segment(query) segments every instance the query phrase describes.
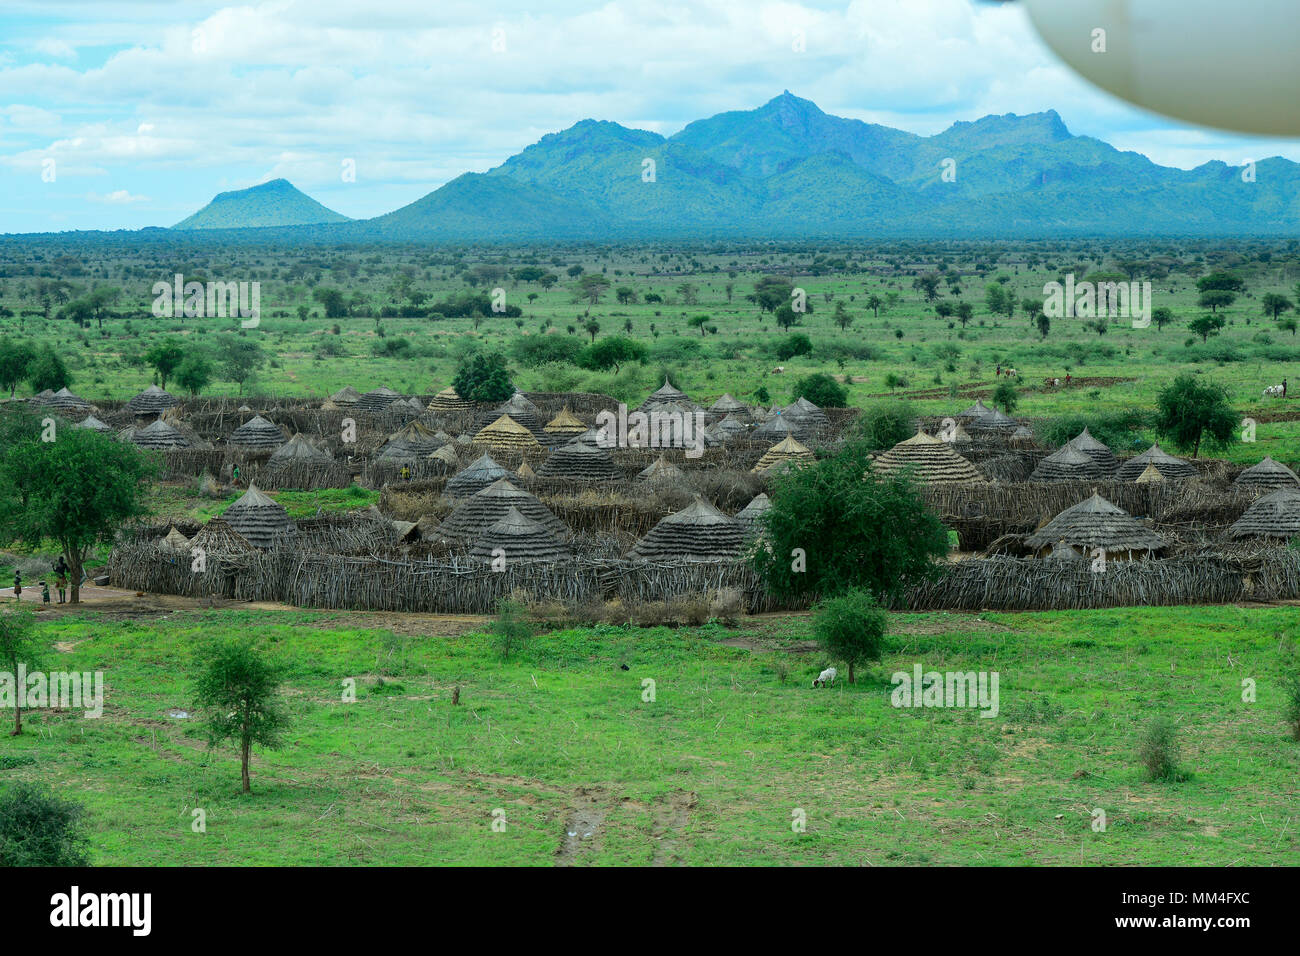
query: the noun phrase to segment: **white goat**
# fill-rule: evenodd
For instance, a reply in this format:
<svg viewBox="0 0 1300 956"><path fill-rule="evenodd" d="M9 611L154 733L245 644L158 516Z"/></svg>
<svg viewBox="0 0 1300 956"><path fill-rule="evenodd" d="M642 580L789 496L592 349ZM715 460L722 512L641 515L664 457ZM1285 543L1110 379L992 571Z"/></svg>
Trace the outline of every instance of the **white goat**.
<svg viewBox="0 0 1300 956"><path fill-rule="evenodd" d="M824 687L829 684L833 684L837 675L837 671L833 666L822 671L813 683L813 687Z"/></svg>

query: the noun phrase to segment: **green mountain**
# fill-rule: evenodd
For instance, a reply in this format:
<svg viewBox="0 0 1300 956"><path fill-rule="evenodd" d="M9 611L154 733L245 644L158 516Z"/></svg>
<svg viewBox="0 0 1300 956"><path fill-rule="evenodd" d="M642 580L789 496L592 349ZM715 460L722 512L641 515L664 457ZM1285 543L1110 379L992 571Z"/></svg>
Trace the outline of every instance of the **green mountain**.
<svg viewBox="0 0 1300 956"><path fill-rule="evenodd" d="M178 229L223 229L306 225L349 222L348 218L324 206L300 191L289 182L281 178L241 190L220 193L205 207L171 228Z"/></svg>

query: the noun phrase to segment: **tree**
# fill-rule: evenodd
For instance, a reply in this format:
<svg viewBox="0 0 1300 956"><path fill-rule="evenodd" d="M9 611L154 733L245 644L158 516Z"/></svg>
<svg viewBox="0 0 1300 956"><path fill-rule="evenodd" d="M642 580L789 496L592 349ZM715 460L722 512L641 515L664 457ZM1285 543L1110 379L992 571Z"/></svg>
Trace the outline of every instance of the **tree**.
<svg viewBox="0 0 1300 956"><path fill-rule="evenodd" d="M103 326L103 319L108 307L120 297L121 289L114 287L98 286L85 297L85 301L90 310L91 314L97 323L97 327L102 330Z"/></svg>
<svg viewBox="0 0 1300 956"><path fill-rule="evenodd" d="M949 553L948 533L936 514L928 508L908 475L882 475L872 471L867 442L853 442L834 455L777 476L771 493L772 507L762 515L766 546L755 549L749 560L768 588L778 596L815 595L824 597L855 588L865 588L882 599L898 593L910 581L928 577L937 571L936 561Z"/></svg>
<svg viewBox="0 0 1300 956"><path fill-rule="evenodd" d="M72 583L71 602L77 604L84 565L92 547L112 542L118 530L130 520L146 513L144 502L146 480L153 476L154 466L132 445L86 429L59 427L52 442L43 440L45 430L39 420L25 414L5 428L6 434L0 445L0 540L23 543L34 549L51 540L59 545L67 560Z"/></svg>
<svg viewBox="0 0 1300 956"><path fill-rule="evenodd" d="M82 805L63 799L44 787L21 781L8 786L0 796L0 867L84 867L89 865L88 851L89 841L86 831L86 811Z"/></svg>
<svg viewBox="0 0 1300 956"><path fill-rule="evenodd" d="M1012 382L1004 381L997 386L992 397L993 405L1001 407L1003 412L1009 415L1014 411L1018 404L1018 393Z"/></svg>
<svg viewBox="0 0 1300 956"><path fill-rule="evenodd" d="M681 298L683 305L692 306L698 304L698 286L692 283L684 281L676 286L675 290Z"/></svg>
<svg viewBox="0 0 1300 956"><path fill-rule="evenodd" d="M1236 294L1226 290L1207 290L1198 297L1198 304L1202 307L1209 307L1215 314L1219 308L1226 308L1232 305L1236 298Z"/></svg>
<svg viewBox="0 0 1300 956"><path fill-rule="evenodd" d="M846 408L848 401L847 390L827 373L814 373L798 380L795 384L792 394L795 399L802 397L813 404L823 408Z"/></svg>
<svg viewBox="0 0 1300 956"><path fill-rule="evenodd" d="M1200 278L1196 283L1199 292L1204 292L1213 290L1240 293L1245 292L1246 286L1244 280L1232 274L1223 272L1215 272Z"/></svg>
<svg viewBox="0 0 1300 956"><path fill-rule="evenodd" d="M794 333L776 344L776 354L779 360L785 361L798 356L812 354L812 344L810 338L805 333Z"/></svg>
<svg viewBox="0 0 1300 956"><path fill-rule="evenodd" d="M956 305L951 302L944 301L936 304L934 308L935 314L942 319L947 319L956 313ZM963 321L963 328L965 324Z"/></svg>
<svg viewBox="0 0 1300 956"><path fill-rule="evenodd" d="M801 318L795 311L790 303L784 303L775 310L775 318L779 326L784 329L788 329L796 325L801 324Z"/></svg>
<svg viewBox="0 0 1300 956"><path fill-rule="evenodd" d="M748 298L757 304L761 312L775 312L778 307L790 302L793 286L789 280L781 276L768 275L763 277L755 284L754 291Z"/></svg>
<svg viewBox="0 0 1300 956"><path fill-rule="evenodd" d="M28 380L34 391L39 392L47 390L56 391L71 385L73 378L62 358L54 350L50 345L46 344L39 349L28 367Z"/></svg>
<svg viewBox="0 0 1300 956"><path fill-rule="evenodd" d="M853 315L849 312L843 300L836 302L833 318L833 322L844 332L853 323L854 319Z"/></svg>
<svg viewBox="0 0 1300 956"><path fill-rule="evenodd" d="M265 354L259 344L242 336L232 335L223 342L220 348L222 374L227 380L237 383L241 392L244 386L265 362Z"/></svg>
<svg viewBox="0 0 1300 956"><path fill-rule="evenodd" d="M592 319L584 323L584 330L588 333L591 338L593 344L601 328L599 324L596 320Z"/></svg>
<svg viewBox="0 0 1300 956"><path fill-rule="evenodd" d="M1226 321L1221 317L1214 315L1203 315L1188 323L1189 330L1202 337L1203 343L1207 343L1209 335L1217 335L1224 326Z"/></svg>
<svg viewBox="0 0 1300 956"><path fill-rule="evenodd" d="M619 373L621 366L629 362L645 362L648 352L645 345L633 339L622 336L610 336L586 347L577 357L575 364L585 369L601 371L613 369L615 376Z"/></svg>
<svg viewBox="0 0 1300 956"><path fill-rule="evenodd" d="M880 309L884 304L884 300L877 294L873 293L867 297L865 305L873 311L873 317L878 318Z"/></svg>
<svg viewBox="0 0 1300 956"><path fill-rule="evenodd" d="M233 638L209 643L204 650L201 669L194 685L195 699L207 711L206 726L209 745L214 746L233 738L239 747L241 760L242 793L251 793L250 776L251 747L255 744L271 749L278 749L289 721L279 694L282 670L262 656L248 639Z"/></svg>
<svg viewBox="0 0 1300 956"><path fill-rule="evenodd" d="M0 610L0 658L15 681L20 664L32 669L40 654L41 646L33 634L33 614L18 607L13 610ZM25 701L25 687L14 684L14 727L10 736L22 735L22 706Z"/></svg>
<svg viewBox="0 0 1300 956"><path fill-rule="evenodd" d="M325 287L317 287L313 292L313 298L324 306L325 318L342 318L347 317L348 313L345 299L341 290Z"/></svg>
<svg viewBox="0 0 1300 956"><path fill-rule="evenodd" d="M181 342L173 336L169 336L157 342L145 353L145 362L156 370L160 378L160 387L165 390L168 379L184 360L185 352Z"/></svg>
<svg viewBox="0 0 1300 956"><path fill-rule="evenodd" d="M1035 320L1037 328L1042 339L1046 339L1050 333L1051 325L1049 317L1044 313L1040 312Z"/></svg>
<svg viewBox="0 0 1300 956"><path fill-rule="evenodd" d="M848 683L855 684L855 664L881 659L888 622L887 615L869 590L855 589L838 596L824 599L813 608L813 632L819 644L831 658L845 661L848 666Z"/></svg>
<svg viewBox="0 0 1300 956"><path fill-rule="evenodd" d="M1184 372L1158 393L1155 426L1157 433L1180 450L1190 450L1194 458L1198 456L1202 443L1212 448L1226 448L1232 441L1241 416L1230 406L1226 389L1214 382L1201 382L1191 372Z"/></svg>
<svg viewBox="0 0 1300 956"><path fill-rule="evenodd" d="M940 276L936 273L931 273L919 276L913 281L913 288L920 290L926 302L933 302L940 294L939 287L941 280Z"/></svg>
<svg viewBox="0 0 1300 956"><path fill-rule="evenodd" d="M963 301L956 304L956 314L964 329L967 323L973 318L974 308L970 302Z"/></svg>
<svg viewBox="0 0 1300 956"><path fill-rule="evenodd" d="M872 450L888 449L914 435L916 430L916 413L907 402L891 400L875 403L864 408L851 427L854 438L863 442Z"/></svg>
<svg viewBox="0 0 1300 956"><path fill-rule="evenodd" d="M525 645L532 636L532 628L527 619L526 609L521 603L507 599L501 599L498 604L496 617L490 626L490 633L493 643L503 660L508 660L511 654Z"/></svg>
<svg viewBox="0 0 1300 956"><path fill-rule="evenodd" d="M35 351L29 343L6 337L0 337L0 387L9 390L12 400L18 384L28 378L30 366L35 358Z"/></svg>
<svg viewBox="0 0 1300 956"><path fill-rule="evenodd" d="M636 302L637 296L635 289L629 286L619 286L615 291L617 301L621 304L632 304Z"/></svg>
<svg viewBox="0 0 1300 956"><path fill-rule="evenodd" d="M514 391L506 365L505 357L498 352L487 354L475 354L461 363L453 379L453 387L464 400L491 403L500 403L506 401L513 395Z"/></svg>
<svg viewBox="0 0 1300 956"><path fill-rule="evenodd" d="M1286 296L1274 293L1267 293L1261 297L1262 312L1276 321L1282 312L1288 311L1294 308L1293 304Z"/></svg>
<svg viewBox="0 0 1300 956"><path fill-rule="evenodd" d="M1278 320L1278 328L1283 331L1289 331L1295 336L1297 332L1298 324L1296 319L1288 317Z"/></svg>
<svg viewBox="0 0 1300 956"><path fill-rule="evenodd" d="M1152 320L1156 324L1158 331L1163 329L1165 325L1170 323L1174 320L1174 315L1171 309L1167 307L1158 307L1152 310Z"/></svg>
<svg viewBox="0 0 1300 956"><path fill-rule="evenodd" d="M213 369L209 360L202 353L194 352L185 358L175 372L175 379L178 385L184 389L192 396L196 395L212 381Z"/></svg>
<svg viewBox="0 0 1300 956"><path fill-rule="evenodd" d="M693 328L698 328L702 337L706 335L706 328L710 318L707 314L702 314L691 317L688 321L688 325Z"/></svg>
<svg viewBox="0 0 1300 956"><path fill-rule="evenodd" d="M990 313L998 314L1004 311L1005 307L1005 298L1007 294L1003 286L995 282L996 283L989 283L986 287L985 303Z"/></svg>
<svg viewBox="0 0 1300 956"><path fill-rule="evenodd" d="M600 273L591 273L582 276L574 287L574 295L575 301L587 301L591 306L599 303L601 295L611 286L607 277Z"/></svg>

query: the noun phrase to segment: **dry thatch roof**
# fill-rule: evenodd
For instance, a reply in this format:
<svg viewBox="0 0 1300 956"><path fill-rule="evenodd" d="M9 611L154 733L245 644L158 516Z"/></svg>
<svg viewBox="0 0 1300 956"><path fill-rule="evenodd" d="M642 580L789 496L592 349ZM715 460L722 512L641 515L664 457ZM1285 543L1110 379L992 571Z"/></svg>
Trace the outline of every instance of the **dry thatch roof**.
<svg viewBox="0 0 1300 956"><path fill-rule="evenodd" d="M1300 488L1283 487L1264 496L1253 502L1240 519L1229 528L1229 536L1235 539L1250 537L1271 537L1287 539L1300 535Z"/></svg>
<svg viewBox="0 0 1300 956"><path fill-rule="evenodd" d="M435 533L436 537L455 539L476 539L513 508L557 535L567 534L567 527L533 495L518 488L505 478L500 478L463 501L446 517Z"/></svg>
<svg viewBox="0 0 1300 956"><path fill-rule="evenodd" d="M714 426L715 432L727 439L738 437L748 433L750 427L733 414L728 414Z"/></svg>
<svg viewBox="0 0 1300 956"><path fill-rule="evenodd" d="M588 428L582 421L572 414L566 404L555 417L544 426L545 432L551 435L568 436L582 435Z"/></svg>
<svg viewBox="0 0 1300 956"><path fill-rule="evenodd" d="M886 476L910 468L916 480L929 484L981 483L986 481L973 464L959 454L947 443L918 429L917 434L878 456L873 463L873 470Z"/></svg>
<svg viewBox="0 0 1300 956"><path fill-rule="evenodd" d="M443 442L439 440L433 430L417 420L412 420L395 432L389 435L386 443L385 448L390 444L397 443L407 449L416 457L426 457L442 446ZM379 456L383 458L383 448Z"/></svg>
<svg viewBox="0 0 1300 956"><path fill-rule="evenodd" d="M639 410L647 410L652 406L676 402L690 405L694 404L688 396L670 384L666 377L663 386L653 393L639 406Z"/></svg>
<svg viewBox="0 0 1300 956"><path fill-rule="evenodd" d="M728 415L732 413L748 414L748 406L736 399L727 392L717 400L709 407L709 411L715 413L722 415Z"/></svg>
<svg viewBox="0 0 1300 956"><path fill-rule="evenodd" d="M957 415L957 419L965 419L974 428L995 430L1012 432L1019 427L1019 423L995 408L990 408L984 405L978 398L974 404Z"/></svg>
<svg viewBox="0 0 1300 956"><path fill-rule="evenodd" d="M771 501L765 493L760 493L743 509L735 515L735 520L748 530L753 530L757 524L762 514L771 508Z"/></svg>
<svg viewBox="0 0 1300 956"><path fill-rule="evenodd" d="M576 439L551 453L538 470L539 477L586 481L595 480L612 480L620 477L620 473L608 452L604 449L585 444Z"/></svg>
<svg viewBox="0 0 1300 956"><path fill-rule="evenodd" d="M1161 449L1158 444L1153 444L1148 450L1121 463L1113 476L1118 480L1127 481L1136 481L1149 467L1154 467L1160 476L1167 479L1194 478L1197 474L1196 468L1185 460L1169 455Z"/></svg>
<svg viewBox="0 0 1300 956"><path fill-rule="evenodd" d="M487 426L505 416L527 429L539 443L549 437L544 427L544 420L539 409L520 392L515 392L507 402L485 413L479 419L480 427Z"/></svg>
<svg viewBox="0 0 1300 956"><path fill-rule="evenodd" d="M1095 493L1090 498L1061 512L1036 533L1026 538L1026 544L1035 549L1058 545L1059 541L1088 552L1095 548L1102 548L1105 552L1156 551L1167 547L1168 543L1162 536L1144 526L1122 509Z"/></svg>
<svg viewBox="0 0 1300 956"><path fill-rule="evenodd" d="M783 410L785 416L790 417L796 420L802 419L811 422L816 427L820 428L829 426L829 419L825 412L805 398L801 396Z"/></svg>
<svg viewBox="0 0 1300 956"><path fill-rule="evenodd" d="M288 516L285 508L258 490L255 486L251 484L245 494L223 512L222 517L232 528L254 546L260 548L270 548L280 536L294 533L296 528Z"/></svg>
<svg viewBox="0 0 1300 956"><path fill-rule="evenodd" d="M101 421L93 415L86 415L88 416L73 427L84 428L103 433L114 431L111 427Z"/></svg>
<svg viewBox="0 0 1300 956"><path fill-rule="evenodd" d="M270 457L269 464L277 464L295 461L318 461L324 463L332 462L332 457L326 452L311 444L302 433L296 433L285 443L278 448Z"/></svg>
<svg viewBox="0 0 1300 956"><path fill-rule="evenodd" d="M1018 447L1033 447L1036 443L1036 439L1032 431L1027 427L1023 425L1019 425L1008 437L1008 443Z"/></svg>
<svg viewBox="0 0 1300 956"><path fill-rule="evenodd" d="M1300 486L1300 478L1291 469L1267 456L1261 462L1244 470L1236 479L1234 483L1238 485L1249 485L1270 488L1276 488Z"/></svg>
<svg viewBox="0 0 1300 956"><path fill-rule="evenodd" d="M437 393L429 402L428 409L432 411L450 411L465 410L473 408L473 403L461 398L454 387L448 386Z"/></svg>
<svg viewBox="0 0 1300 956"><path fill-rule="evenodd" d="M44 402L46 406L62 412L77 413L88 412L91 407L90 403L73 393L68 388L62 387Z"/></svg>
<svg viewBox="0 0 1300 956"><path fill-rule="evenodd" d="M1119 464L1108 446L1093 437L1086 425L1082 432L1066 444L1093 459L1102 469L1106 475L1113 474Z"/></svg>
<svg viewBox="0 0 1300 956"><path fill-rule="evenodd" d="M455 467L458 463L458 458L454 450L449 444L443 444L428 456L430 460L439 460L451 467Z"/></svg>
<svg viewBox="0 0 1300 956"><path fill-rule="evenodd" d="M698 496L693 503L683 510L664 518L632 548L631 555L634 559L649 560L723 561L738 555L744 544L745 528L736 520L727 516Z"/></svg>
<svg viewBox="0 0 1300 956"><path fill-rule="evenodd" d="M471 495L487 487L499 479L510 477L511 473L485 453L448 480L444 488L444 495L448 497L462 497Z"/></svg>
<svg viewBox="0 0 1300 956"><path fill-rule="evenodd" d="M356 389L351 386L347 386L337 391L329 397L329 401L335 405L341 407L350 407L356 405L362 396Z"/></svg>
<svg viewBox="0 0 1300 956"><path fill-rule="evenodd" d="M1066 444L1057 451L1041 460L1030 477L1030 481L1067 481L1097 479L1107 477L1109 472L1092 457L1070 444Z"/></svg>
<svg viewBox="0 0 1300 956"><path fill-rule="evenodd" d="M136 415L146 415L161 414L164 410L179 404L179 400L154 384L132 398L128 403L129 410Z"/></svg>
<svg viewBox="0 0 1300 956"><path fill-rule="evenodd" d="M146 427L132 430L128 440L139 447L158 450L162 449L186 447L191 443L179 431L160 419L153 422Z"/></svg>
<svg viewBox="0 0 1300 956"><path fill-rule="evenodd" d="M1143 471L1134 481L1138 484L1146 484L1156 482L1162 482L1166 480L1164 476L1159 470L1154 463L1148 463Z"/></svg>
<svg viewBox="0 0 1300 956"><path fill-rule="evenodd" d="M501 556L493 552L501 551L507 566L512 562L531 562L561 560L570 556L570 551L555 532L537 521L523 514L512 504L505 514L481 532L470 551L471 557L492 561Z"/></svg>
<svg viewBox="0 0 1300 956"><path fill-rule="evenodd" d="M751 471L755 473L761 472L783 463L811 462L815 460L815 455L791 435L787 435L780 442L772 446L760 459Z"/></svg>
<svg viewBox="0 0 1300 956"><path fill-rule="evenodd" d="M509 414L503 414L489 425L481 429L474 437L474 441L496 449L530 451L540 450L541 446L530 429L515 421Z"/></svg>
<svg viewBox="0 0 1300 956"><path fill-rule="evenodd" d="M750 439L757 441L778 441L785 437L806 435L812 428L811 422L794 417L787 416L782 412L778 412L750 432Z"/></svg>
<svg viewBox="0 0 1300 956"><path fill-rule="evenodd" d="M189 543L190 550L199 550L210 555L228 555L251 554L256 550L252 544L240 534L223 518L219 516L210 519Z"/></svg>
<svg viewBox="0 0 1300 956"><path fill-rule="evenodd" d="M667 461L665 456L661 454L658 459L638 474L639 479L654 481L675 481L684 480L685 476L681 469Z"/></svg>
<svg viewBox="0 0 1300 956"><path fill-rule="evenodd" d="M361 395L356 401L355 406L359 409L369 411L378 411L383 410L402 398L400 394L386 387L382 386Z"/></svg>
<svg viewBox="0 0 1300 956"><path fill-rule="evenodd" d="M248 449L276 449L285 444L286 440L278 427L260 415L256 415L233 432L229 439L229 444Z"/></svg>
<svg viewBox="0 0 1300 956"><path fill-rule="evenodd" d="M583 444L593 448L601 448L600 439L601 430L595 428L591 428L579 435L574 436L565 445Z"/></svg>
<svg viewBox="0 0 1300 956"><path fill-rule="evenodd" d="M189 539L172 525L167 535L157 541L157 547L163 550L175 553L188 553L192 544Z"/></svg>

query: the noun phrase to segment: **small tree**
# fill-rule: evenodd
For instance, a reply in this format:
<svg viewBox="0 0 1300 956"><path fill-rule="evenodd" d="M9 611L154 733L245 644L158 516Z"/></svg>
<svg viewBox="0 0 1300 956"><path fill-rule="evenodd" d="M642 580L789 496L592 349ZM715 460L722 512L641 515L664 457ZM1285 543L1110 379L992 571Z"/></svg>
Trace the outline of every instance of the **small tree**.
<svg viewBox="0 0 1300 956"><path fill-rule="evenodd" d="M1165 717L1158 717L1151 720L1145 727L1139 742L1138 755L1149 779L1155 781L1166 781L1179 779L1181 775L1178 768L1180 749L1176 726Z"/></svg>
<svg viewBox="0 0 1300 956"><path fill-rule="evenodd" d="M1275 293L1268 293L1261 297L1262 312L1277 321L1282 312L1288 311L1294 308L1293 304L1286 296Z"/></svg>
<svg viewBox="0 0 1300 956"><path fill-rule="evenodd" d="M33 619L31 613L20 609L0 611L0 659L15 681L19 665L34 666L39 656L42 647L33 635ZM22 735L22 707L24 700L24 688L14 685L14 726L10 736Z"/></svg>
<svg viewBox="0 0 1300 956"><path fill-rule="evenodd" d="M1189 322L1188 327L1194 333L1201 336L1203 343L1208 342L1208 336L1219 334L1225 324L1223 317L1215 315L1203 315Z"/></svg>
<svg viewBox="0 0 1300 956"><path fill-rule="evenodd" d="M79 804L61 799L43 787L18 781L0 793L0 867L83 867L89 865L87 850L89 842L86 832L86 810Z"/></svg>
<svg viewBox="0 0 1300 956"><path fill-rule="evenodd" d="M837 597L825 599L816 605L813 616L813 631L818 642L830 657L847 662L849 684L855 683L855 666L860 663L879 660L883 651L888 622L887 616L869 590L855 589Z"/></svg>
<svg viewBox="0 0 1300 956"><path fill-rule="evenodd" d="M490 634L494 645L503 660L508 660L511 654L523 647L532 636L532 629L527 619L525 608L518 602L503 598L498 604L496 618L490 627Z"/></svg>
<svg viewBox="0 0 1300 956"><path fill-rule="evenodd" d="M846 408L848 399L847 390L827 373L815 373L797 380L792 394L794 398L802 397L813 404L823 408Z"/></svg>
<svg viewBox="0 0 1300 956"><path fill-rule="evenodd" d="M35 354L27 369L28 382L36 393L47 390L56 391L72 384L73 378L61 356L49 345L44 345Z"/></svg>
<svg viewBox="0 0 1300 956"><path fill-rule="evenodd" d="M498 403L506 401L513 395L514 389L507 370L505 357L499 353L473 355L459 365L452 384L458 395L468 401Z"/></svg>
<svg viewBox="0 0 1300 956"><path fill-rule="evenodd" d="M175 371L175 382L191 395L196 395L211 382L213 373L211 363L202 354L191 354L185 358Z"/></svg>
<svg viewBox="0 0 1300 956"><path fill-rule="evenodd" d="M645 345L633 339L622 336L610 336L586 347L576 358L575 364L586 369L602 371L612 369L616 376L623 365L632 362L645 362L648 353Z"/></svg>
<svg viewBox="0 0 1300 956"><path fill-rule="evenodd" d="M1190 450L1195 459L1203 442L1213 448L1227 447L1233 439L1240 416L1229 404L1226 390L1214 382L1200 382L1194 374L1185 371L1158 393L1155 430L1180 450Z"/></svg>
<svg viewBox="0 0 1300 956"><path fill-rule="evenodd" d="M186 358L184 349L177 338L169 336L153 345L145 354L144 359L159 375L161 388L166 389L167 381Z"/></svg>
<svg viewBox="0 0 1300 956"><path fill-rule="evenodd" d="M0 338L0 387L9 391L11 399L14 395L18 384L29 377L29 368L35 357L35 351L27 342L17 341L7 335Z"/></svg>
<svg viewBox="0 0 1300 956"><path fill-rule="evenodd" d="M289 721L278 692L282 673L278 667L260 655L251 642L237 638L213 642L204 649L202 667L194 686L196 700L207 712L207 733L210 746L214 746L233 738L239 747L241 759L242 793L251 792L250 773L251 748L255 744L271 749L278 749Z"/></svg>
<svg viewBox="0 0 1300 956"><path fill-rule="evenodd" d="M864 408L850 427L854 437L860 440L873 450L888 449L912 436L916 430L916 414L908 402L892 401L878 402Z"/></svg>
<svg viewBox="0 0 1300 956"><path fill-rule="evenodd" d="M1010 415L1018 405L1018 392L1010 382L1004 381L997 386L991 399L996 406L1000 406L1005 414Z"/></svg>

